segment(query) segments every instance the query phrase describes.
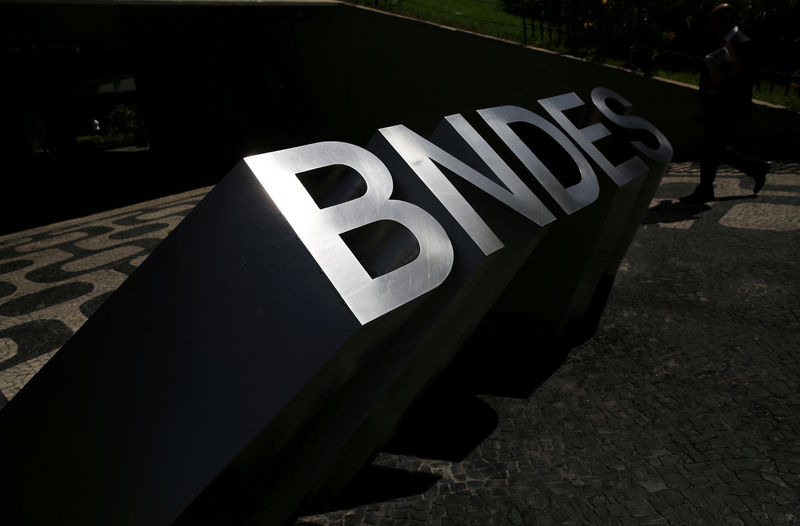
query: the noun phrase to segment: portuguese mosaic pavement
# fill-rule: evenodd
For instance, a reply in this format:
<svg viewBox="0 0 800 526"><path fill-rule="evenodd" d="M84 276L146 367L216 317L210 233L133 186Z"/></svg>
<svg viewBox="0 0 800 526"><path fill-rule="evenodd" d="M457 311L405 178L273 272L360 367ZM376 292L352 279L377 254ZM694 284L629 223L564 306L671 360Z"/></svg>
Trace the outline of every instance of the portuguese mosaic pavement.
<svg viewBox="0 0 800 526"><path fill-rule="evenodd" d="M526 334L524 326L477 337L476 342L494 355L528 356L495 372L488 366L477 376L442 380L333 510L315 510L297 520L298 524L745 524L800 524L800 289L797 284L800 255L800 164L775 164L757 199L750 196L751 181L723 169L717 181L717 200L706 205L679 205L676 200L696 185L698 168L694 163L674 163L667 173L617 276L608 305L595 336L556 361L536 354L535 334ZM202 189L92 216L0 237L0 406L5 405L211 188Z"/></svg>
<svg viewBox="0 0 800 526"><path fill-rule="evenodd" d="M209 187L120 209L6 236L0 238L0 397L2 403L13 397L97 308L132 272L208 191Z"/></svg>

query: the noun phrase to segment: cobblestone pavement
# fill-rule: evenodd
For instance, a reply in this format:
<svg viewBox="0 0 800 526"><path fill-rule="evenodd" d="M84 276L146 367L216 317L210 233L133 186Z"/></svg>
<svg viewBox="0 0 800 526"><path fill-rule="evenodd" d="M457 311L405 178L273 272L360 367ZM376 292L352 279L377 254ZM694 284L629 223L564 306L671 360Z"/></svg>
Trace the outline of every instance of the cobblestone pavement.
<svg viewBox="0 0 800 526"><path fill-rule="evenodd" d="M697 164L674 164L662 183L619 272L598 331L590 341L571 350L564 363L543 383L532 370L526 390L524 375L511 373L536 362L524 358L500 370L501 381L462 383L446 380L421 406L389 445L341 503L354 507L300 518L298 524L430 524L457 525L604 524L745 525L800 524L800 289L797 284L800 256L800 165L777 165L757 199L751 198L752 181L732 170L720 172L715 193L720 199L707 205L679 205L676 197L690 193L699 180ZM502 346L536 349L535 336L519 328L484 335L480 344L491 347L491 359L502 359ZM539 370L553 369L540 358ZM394 493L374 489L394 485Z"/></svg>
<svg viewBox="0 0 800 526"><path fill-rule="evenodd" d="M750 197L751 181L732 171L721 171L717 181L717 200L706 205L680 205L675 200L693 189L699 168L693 163L672 164L621 267L596 336L563 356L550 356L520 324L482 330L468 346L479 371L447 375L418 406L393 439L335 506L300 517L297 524L332 524L800 524L800 290L797 284L800 238L800 164L776 164L758 198ZM10 399L209 189L205 189L0 238L0 407ZM492 354L482 363L481 349Z"/></svg>
<svg viewBox="0 0 800 526"><path fill-rule="evenodd" d="M210 189L210 187L90 216L0 237L0 407L4 406L127 277Z"/></svg>

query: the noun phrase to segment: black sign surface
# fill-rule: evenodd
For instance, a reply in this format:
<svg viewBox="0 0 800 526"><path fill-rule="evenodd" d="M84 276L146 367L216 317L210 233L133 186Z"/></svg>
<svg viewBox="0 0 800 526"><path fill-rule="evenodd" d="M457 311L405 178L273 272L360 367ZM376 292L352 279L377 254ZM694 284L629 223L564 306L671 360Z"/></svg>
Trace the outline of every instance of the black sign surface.
<svg viewBox="0 0 800 526"><path fill-rule="evenodd" d="M206 197L0 414L0 447L4 524L118 524L222 523L210 510L220 510L225 523L282 523L309 497L341 487L386 441L406 409L454 355L475 326L492 306L526 313L553 329L531 338L561 338L584 316L603 278L614 275L673 152L668 140L647 121L630 113L630 103L606 88L595 88L588 104L572 92L538 101L550 119L521 107L505 106L446 116L428 140L402 125L381 128L366 147L339 142L316 143L245 158Z"/></svg>

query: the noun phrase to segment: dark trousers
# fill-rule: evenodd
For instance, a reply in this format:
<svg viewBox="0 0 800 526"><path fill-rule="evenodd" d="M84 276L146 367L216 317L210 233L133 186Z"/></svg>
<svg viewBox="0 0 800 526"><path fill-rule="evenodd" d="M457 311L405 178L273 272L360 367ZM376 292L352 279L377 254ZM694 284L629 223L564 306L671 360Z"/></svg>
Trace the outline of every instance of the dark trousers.
<svg viewBox="0 0 800 526"><path fill-rule="evenodd" d="M711 190L720 164L724 162L734 168L750 176L764 169L765 162L755 157L741 153L733 148L733 142L737 120L726 115L720 115L717 111L706 117L702 143L700 185L703 189Z"/></svg>

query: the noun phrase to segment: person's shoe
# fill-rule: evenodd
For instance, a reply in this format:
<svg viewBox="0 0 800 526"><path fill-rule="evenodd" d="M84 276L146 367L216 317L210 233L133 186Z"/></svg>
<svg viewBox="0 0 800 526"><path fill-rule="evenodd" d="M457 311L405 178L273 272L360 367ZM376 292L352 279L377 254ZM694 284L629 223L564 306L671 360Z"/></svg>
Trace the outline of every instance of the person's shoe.
<svg viewBox="0 0 800 526"><path fill-rule="evenodd" d="M682 197L679 199L681 203L688 204L701 204L710 201L714 200L714 195L713 188L709 189L698 186L692 194Z"/></svg>
<svg viewBox="0 0 800 526"><path fill-rule="evenodd" d="M764 162L762 166L758 170L758 171L751 174L755 181L753 189L753 193L756 194L762 189L765 183L766 179L766 174L768 173L770 166L768 163Z"/></svg>

